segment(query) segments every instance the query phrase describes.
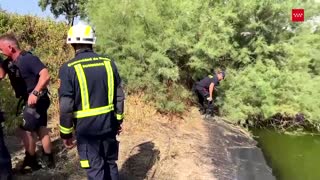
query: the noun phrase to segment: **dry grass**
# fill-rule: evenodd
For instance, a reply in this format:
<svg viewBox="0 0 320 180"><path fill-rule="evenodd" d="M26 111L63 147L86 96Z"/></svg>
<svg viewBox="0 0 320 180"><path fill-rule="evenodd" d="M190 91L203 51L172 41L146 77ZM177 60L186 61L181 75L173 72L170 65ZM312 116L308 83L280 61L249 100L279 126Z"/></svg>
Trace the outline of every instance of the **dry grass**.
<svg viewBox="0 0 320 180"><path fill-rule="evenodd" d="M51 104L48 111L50 122L49 120L49 125L48 125L51 129L51 136L54 138L58 138L59 136L59 111L60 113L59 107L59 103L57 93L58 86L57 82L52 83L49 88L51 94L50 98L51 102Z"/></svg>
<svg viewBox="0 0 320 180"><path fill-rule="evenodd" d="M119 138L121 143L120 152L119 166L126 173L130 175L130 179L161 179L208 179L214 179L210 171L212 167L205 167L200 159L205 159L197 152L201 151L199 144L208 144L206 129L200 120L200 114L196 108L191 108L184 114L180 116L176 115L167 115L158 113L152 104L149 104L141 100L142 95L134 95L128 97L126 101L126 106L124 128L124 132ZM144 177L141 176L141 170L137 167L148 167ZM145 144L151 145L145 149Z"/></svg>
<svg viewBox="0 0 320 180"><path fill-rule="evenodd" d="M157 111L151 103L147 104L141 100L141 96L144 96L141 94L139 95L135 95L126 97L125 106L125 108L124 131L133 133L136 132L140 132L145 131L149 127L152 122L153 119L158 115Z"/></svg>
<svg viewBox="0 0 320 180"><path fill-rule="evenodd" d="M143 94L126 96L125 107L125 117L123 125L123 133L117 138L120 142L120 150L118 163L122 179L158 179L162 180L169 179L208 179L212 179L210 172L212 167L203 165L202 160L203 157L198 153L201 150L199 144L207 144L206 130L199 118L200 116L196 108L192 108L184 114L180 116L176 115L159 114L153 104L142 100ZM52 136L57 139L59 134L58 125L58 121L59 111L57 101L53 101L49 111L51 119L50 125L52 129ZM78 172L74 174L70 179L79 179ZM78 157L73 155L73 159L72 162L76 162ZM81 170L80 174L85 174ZM66 168L70 170L71 168Z"/></svg>

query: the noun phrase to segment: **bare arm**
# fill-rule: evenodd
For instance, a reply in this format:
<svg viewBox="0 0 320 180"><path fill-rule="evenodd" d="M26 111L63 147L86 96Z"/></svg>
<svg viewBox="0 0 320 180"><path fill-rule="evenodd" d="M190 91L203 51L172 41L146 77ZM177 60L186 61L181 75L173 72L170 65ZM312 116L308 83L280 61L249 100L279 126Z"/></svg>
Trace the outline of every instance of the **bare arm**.
<svg viewBox="0 0 320 180"><path fill-rule="evenodd" d="M214 83L211 83L209 87L209 97L212 98L213 98L213 97Z"/></svg>
<svg viewBox="0 0 320 180"><path fill-rule="evenodd" d="M0 80L4 79L6 75L6 73L2 66L0 66Z"/></svg>
<svg viewBox="0 0 320 180"><path fill-rule="evenodd" d="M39 74L40 75L39 80L35 88L33 89L39 92L43 89L48 85L50 80L50 76L47 68L45 68L41 70Z"/></svg>

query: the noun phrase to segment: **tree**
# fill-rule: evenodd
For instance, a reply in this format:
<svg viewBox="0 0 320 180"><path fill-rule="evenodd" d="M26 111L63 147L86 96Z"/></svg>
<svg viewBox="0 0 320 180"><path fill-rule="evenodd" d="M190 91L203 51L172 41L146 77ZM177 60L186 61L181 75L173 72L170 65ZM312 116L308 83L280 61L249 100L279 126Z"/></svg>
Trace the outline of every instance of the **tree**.
<svg viewBox="0 0 320 180"><path fill-rule="evenodd" d="M225 87L219 90L220 97L216 102L221 104L221 112L231 120L244 119L251 115L262 114L267 118L278 112L292 115L296 112L303 112L309 120L319 120L320 109L315 97L320 95L320 83L319 78L320 60L318 51L319 47L319 36L318 31L312 34L302 23L291 23L291 7L300 7L306 9L305 20L317 15L319 5L311 2L285 0L279 1L265 0L261 1L251 0L242 1L236 0L191 0L187 1L175 0L131 0L90 0L86 6L89 21L95 26L98 38L97 42L100 53L109 53L118 61L120 72L129 91L143 91L161 109L172 111L183 111L183 103L190 99L191 95L186 89L197 79L212 73L213 69L219 67L228 69L227 79L221 84ZM311 87L316 87L313 91Z"/></svg>
<svg viewBox="0 0 320 180"><path fill-rule="evenodd" d="M56 18L60 16L61 15L65 16L66 20L67 20L69 25L73 25L74 21L75 18L79 16L83 17L85 15L81 12L83 12L83 8L87 0L39 0L39 3L38 3L42 10L42 11L46 10L47 7L50 6L50 10Z"/></svg>

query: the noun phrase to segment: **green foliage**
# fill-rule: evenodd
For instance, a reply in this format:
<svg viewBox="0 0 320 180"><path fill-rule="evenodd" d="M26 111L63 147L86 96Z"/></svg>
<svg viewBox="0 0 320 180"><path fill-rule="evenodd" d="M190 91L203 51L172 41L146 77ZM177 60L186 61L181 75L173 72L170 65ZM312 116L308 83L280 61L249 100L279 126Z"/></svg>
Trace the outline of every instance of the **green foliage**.
<svg viewBox="0 0 320 180"><path fill-rule="evenodd" d="M292 71L287 68L280 69L276 67L275 63L271 61L269 64L265 64L259 61L253 65L248 66L244 71L237 72L237 76L234 76L226 81L225 86L228 86L228 89L223 100L224 104L222 108L223 113L231 120L246 119L250 115L262 115L267 118L277 113L287 114L293 116L297 113L304 113L309 120L315 121L320 119L320 104L316 97L320 94L320 88L319 77L313 78L308 72L298 71Z"/></svg>
<svg viewBox="0 0 320 180"><path fill-rule="evenodd" d="M50 7L50 10L56 18L60 16L61 15L65 16L66 19L70 25L72 25L74 21L74 18L81 16L81 17L85 16L84 13L84 6L87 1L88 0L39 0L39 3L38 3L42 10L43 11L45 11L48 6Z"/></svg>
<svg viewBox="0 0 320 180"><path fill-rule="evenodd" d="M179 82L182 81L180 74L185 72L189 68L186 64L189 58L188 49L193 45L190 41L182 36L179 31L175 31L171 26L177 26L177 28L189 28L189 22L182 22L178 24L176 18L184 18L181 20L188 21L178 13L183 13L186 8L193 8L189 3L182 4L171 1L139 1L90 1L87 8L89 13L89 20L93 22L96 28L100 52L109 54L114 57L118 65L129 92L134 92L144 90L148 95L149 99L157 102L159 109L171 110L174 112L181 112L184 110L182 102L190 96L183 96L181 92L186 91ZM167 92L175 88L174 95ZM174 8L165 8L170 5ZM170 86L172 84L176 85Z"/></svg>
<svg viewBox="0 0 320 180"><path fill-rule="evenodd" d="M5 122L5 127L9 133L13 133L14 128L19 126L22 121L21 117L16 117L16 109L18 101L15 97L15 95L11 87L10 83L8 79L4 79L6 80L2 80L0 88L1 97L0 100L0 106L1 110L4 114Z"/></svg>
<svg viewBox="0 0 320 180"><path fill-rule="evenodd" d="M59 67L73 56L73 51L71 47L66 44L67 32L68 28L65 24L59 23L49 20L42 19L30 16L21 16L13 14L8 14L0 11L0 34L7 33L14 33L18 38L21 48L24 49L28 46L30 46L34 49L33 53L37 55L48 68L51 75L51 83L49 88L51 95L52 103L51 108L54 108L57 104L57 78ZM7 77L1 82L0 91L1 96L0 101L0 109L6 113L6 127L9 127L9 131L17 125L21 119L15 116L17 103L14 93Z"/></svg>
<svg viewBox="0 0 320 180"><path fill-rule="evenodd" d="M275 1L271 0L257 1L250 0L246 1L231 0L227 1L193 0L188 1L174 0L165 0L161 1L151 0L122 1L110 0L90 0L86 6L89 21L95 26L98 38L98 51L109 54L116 60L123 78L130 92L144 91L147 95L148 99L157 102L159 108L165 111L179 112L184 110L185 103L190 99L191 93L184 93L195 81L211 73L216 68L228 69L227 78L220 89L216 104L220 106L222 114L233 120L245 119L251 115L261 114L266 118L278 112L293 115L299 112L305 113L309 120L319 120L319 103L315 100L319 92L319 74L320 70L319 51L319 30L312 33L307 24L295 23L291 22L291 9L297 7L307 9L305 16L306 20L316 15L319 9L319 4L312 1Z"/></svg>

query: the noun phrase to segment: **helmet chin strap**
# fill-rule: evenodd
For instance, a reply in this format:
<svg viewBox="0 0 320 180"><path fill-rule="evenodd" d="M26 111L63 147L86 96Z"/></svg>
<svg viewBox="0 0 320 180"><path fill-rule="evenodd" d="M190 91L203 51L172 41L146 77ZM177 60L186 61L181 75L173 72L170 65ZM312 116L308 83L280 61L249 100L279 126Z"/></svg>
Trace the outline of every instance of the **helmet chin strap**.
<svg viewBox="0 0 320 180"><path fill-rule="evenodd" d="M92 48L80 48L75 51L77 53L80 51L90 50Z"/></svg>
<svg viewBox="0 0 320 180"><path fill-rule="evenodd" d="M76 50L76 54L77 53L83 49L81 48L80 48Z"/></svg>

